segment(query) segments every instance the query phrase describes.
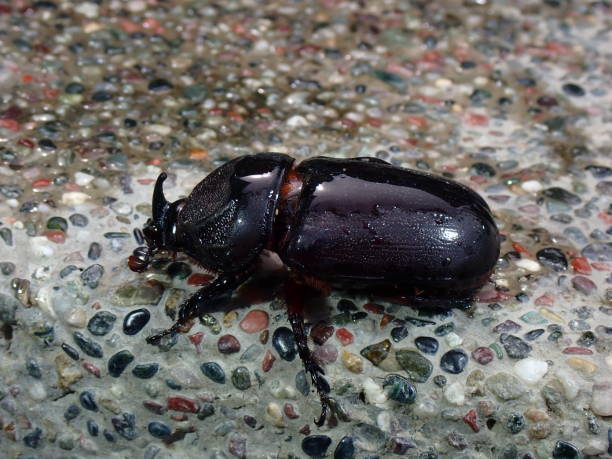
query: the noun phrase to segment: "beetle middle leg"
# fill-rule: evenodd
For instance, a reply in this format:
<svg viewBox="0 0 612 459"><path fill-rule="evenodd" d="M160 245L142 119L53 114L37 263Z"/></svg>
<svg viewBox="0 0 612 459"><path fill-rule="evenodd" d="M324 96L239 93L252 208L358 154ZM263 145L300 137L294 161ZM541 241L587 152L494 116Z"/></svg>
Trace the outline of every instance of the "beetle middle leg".
<svg viewBox="0 0 612 459"><path fill-rule="evenodd" d="M324 377L324 371L321 367L314 359L313 355L308 347L307 338L304 328L304 317L303 313L304 305L304 298L307 293L307 288L293 281L289 281L286 290L286 299L288 310L288 318L294 334L299 355L305 368L306 372L310 374L312 382L320 398L322 411L319 419L314 421L317 426L322 426L328 414L330 403L329 397L330 387L327 381Z"/></svg>
<svg viewBox="0 0 612 459"><path fill-rule="evenodd" d="M209 284L203 287L180 305L177 322L171 327L147 338L146 341L150 344L158 345L162 338L169 335L173 335L180 332L181 328L185 326L189 321L206 313L211 311L213 307L217 306L219 301L231 296L232 292L250 275L251 270L246 270L241 273L225 273L221 274Z"/></svg>

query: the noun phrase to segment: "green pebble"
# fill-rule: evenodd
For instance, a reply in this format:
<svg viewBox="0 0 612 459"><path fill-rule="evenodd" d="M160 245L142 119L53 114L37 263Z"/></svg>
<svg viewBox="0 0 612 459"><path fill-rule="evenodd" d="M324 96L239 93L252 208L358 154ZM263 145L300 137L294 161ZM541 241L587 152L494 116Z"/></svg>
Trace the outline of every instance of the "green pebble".
<svg viewBox="0 0 612 459"><path fill-rule="evenodd" d="M535 311L530 311L520 316L521 320L529 324L533 325L544 324L548 322L548 320Z"/></svg>
<svg viewBox="0 0 612 459"><path fill-rule="evenodd" d="M68 222L65 218L57 216L48 219L46 225L47 229L56 230L63 231L61 232L66 232L68 228Z"/></svg>
<svg viewBox="0 0 612 459"><path fill-rule="evenodd" d="M503 354L502 349L500 345L496 343L492 343L492 344L488 346L495 352L496 356L499 360L502 360L503 358Z"/></svg>
<svg viewBox="0 0 612 459"><path fill-rule="evenodd" d="M403 370L407 373L410 380L414 382L422 383L427 381L433 370L433 364L419 352L417 350L403 349L396 352L396 359Z"/></svg>
<svg viewBox="0 0 612 459"><path fill-rule="evenodd" d="M251 383L250 372L246 367L242 366L236 368L232 373L231 379L232 383L236 389L241 390L246 390L251 387Z"/></svg>

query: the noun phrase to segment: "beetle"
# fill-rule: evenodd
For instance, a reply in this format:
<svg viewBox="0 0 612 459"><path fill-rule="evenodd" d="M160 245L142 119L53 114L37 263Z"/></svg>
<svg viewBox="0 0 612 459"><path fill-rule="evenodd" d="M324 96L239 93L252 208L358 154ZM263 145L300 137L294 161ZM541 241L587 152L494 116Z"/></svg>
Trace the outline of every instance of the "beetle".
<svg viewBox="0 0 612 459"><path fill-rule="evenodd" d="M165 336L181 332L194 319L225 299L253 273L258 259L265 249L276 252L290 273L286 291L288 317L293 330L299 355L320 397L323 412L315 424L323 425L330 404L329 387L322 369L311 356L304 327L303 310L306 289L340 288L383 293L407 293L410 304L418 306L450 306L470 296L489 279L499 256L500 237L491 212L485 201L470 188L446 178L398 167L377 158L365 157L342 159L315 157L298 163L288 155L276 153L260 153L238 157L215 169L196 186L188 197L169 203L164 196L163 184L168 175L161 173L155 184L152 202L152 216L142 229L147 245L136 248L127 263L131 269L140 273L146 269L155 253L163 250L183 252L218 275L181 305L176 324L146 340L155 345Z"/></svg>

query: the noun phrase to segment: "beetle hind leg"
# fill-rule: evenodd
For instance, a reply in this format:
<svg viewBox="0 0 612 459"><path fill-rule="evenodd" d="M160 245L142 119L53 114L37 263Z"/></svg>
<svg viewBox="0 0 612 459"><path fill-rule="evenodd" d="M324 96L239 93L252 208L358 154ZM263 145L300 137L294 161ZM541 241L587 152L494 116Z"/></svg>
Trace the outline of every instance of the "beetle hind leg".
<svg viewBox="0 0 612 459"><path fill-rule="evenodd" d="M321 366L316 362L308 346L307 337L304 329L303 300L306 288L291 281L287 287L286 298L288 309L288 318L293 331L299 355L302 361L305 370L310 376L313 384L319 396L321 404L321 413L318 419L314 421L316 425L320 427L324 424L330 409L330 398L329 400L330 387L324 376L325 373Z"/></svg>

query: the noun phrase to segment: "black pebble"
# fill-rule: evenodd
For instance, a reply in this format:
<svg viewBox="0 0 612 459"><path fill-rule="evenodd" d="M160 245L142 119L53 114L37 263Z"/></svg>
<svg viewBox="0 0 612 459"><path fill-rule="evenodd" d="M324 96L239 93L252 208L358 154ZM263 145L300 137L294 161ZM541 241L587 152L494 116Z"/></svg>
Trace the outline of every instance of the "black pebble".
<svg viewBox="0 0 612 459"><path fill-rule="evenodd" d="M396 342L396 343L401 341L407 337L409 333L407 327L403 326L399 327L396 327L391 330L390 334L394 342Z"/></svg>
<svg viewBox="0 0 612 459"><path fill-rule="evenodd" d="M71 346L65 343L62 343L61 347L64 352L72 359L76 361L80 358L78 351Z"/></svg>
<svg viewBox="0 0 612 459"><path fill-rule="evenodd" d="M568 95L570 96L577 97L581 97L585 95L585 90L580 86L574 83L567 83L562 86L563 91Z"/></svg>
<svg viewBox="0 0 612 459"><path fill-rule="evenodd" d="M166 80L159 78L161 79L156 79L151 81L148 86L149 91L156 92L160 92L167 91L173 88L172 84Z"/></svg>
<svg viewBox="0 0 612 459"><path fill-rule="evenodd" d="M146 364L141 364L134 366L132 370L132 374L136 377L142 379L148 379L154 376L158 372L159 368L159 364L155 363L148 363Z"/></svg>
<svg viewBox="0 0 612 459"><path fill-rule="evenodd" d="M272 342L273 346L281 358L287 361L292 361L295 359L297 351L294 334L288 327L279 327L274 332Z"/></svg>
<svg viewBox="0 0 612 459"><path fill-rule="evenodd" d="M344 436L339 442L334 452L334 459L353 459L355 456L355 448L353 438L349 436Z"/></svg>
<svg viewBox="0 0 612 459"><path fill-rule="evenodd" d="M134 335L141 331L145 325L149 322L150 318L150 312L146 309L143 308L132 311L125 316L123 324L123 332L127 335Z"/></svg>
<svg viewBox="0 0 612 459"><path fill-rule="evenodd" d="M24 436L23 440L25 445L31 448L36 448L39 446L42 435L42 429L37 427L31 432Z"/></svg>
<svg viewBox="0 0 612 459"><path fill-rule="evenodd" d="M554 448L552 455L553 459L575 459L582 458L582 455L576 447L572 443L565 441L557 441Z"/></svg>
<svg viewBox="0 0 612 459"><path fill-rule="evenodd" d="M69 421L76 418L80 413L80 408L75 404L71 404L66 410L64 413L64 417L66 421Z"/></svg>
<svg viewBox="0 0 612 459"><path fill-rule="evenodd" d="M130 351L126 350L122 350L111 356L108 362L108 370L110 375L115 378L120 376L126 368L134 359L134 355Z"/></svg>
<svg viewBox="0 0 612 459"><path fill-rule="evenodd" d="M108 311L98 311L88 322L87 327L90 333L97 336L103 336L110 332L114 326L116 319L116 315Z"/></svg>
<svg viewBox="0 0 612 459"><path fill-rule="evenodd" d="M78 331L74 331L73 335L75 342L84 353L92 357L99 358L103 358L103 351L100 345L95 342Z"/></svg>
<svg viewBox="0 0 612 459"><path fill-rule="evenodd" d="M89 391L85 391L80 394L79 399L80 402L82 407L88 410L96 412L98 411L98 407L94 397L93 393Z"/></svg>
<svg viewBox="0 0 612 459"><path fill-rule="evenodd" d="M132 413L123 412L120 416L114 417L111 420L113 426L119 435L128 440L132 440L136 438L135 421L135 417Z"/></svg>
<svg viewBox="0 0 612 459"><path fill-rule="evenodd" d="M422 352L426 354L430 354L432 355L436 353L439 347L439 343L438 340L432 337L421 336L416 338L414 342L417 348Z"/></svg>
<svg viewBox="0 0 612 459"><path fill-rule="evenodd" d="M97 424L94 420L90 419L89 419L86 424L89 434L94 437L98 435L99 431L99 428Z"/></svg>
<svg viewBox="0 0 612 459"><path fill-rule="evenodd" d="M305 437L302 441L302 450L308 455L312 457L319 458L324 457L332 441L331 438L325 435L310 435L312 436Z"/></svg>
<svg viewBox="0 0 612 459"><path fill-rule="evenodd" d="M553 247L550 247L539 250L536 254L537 258L540 263L549 268L557 272L565 271L568 266L567 260L564 254L560 249Z"/></svg>
<svg viewBox="0 0 612 459"><path fill-rule="evenodd" d="M454 349L445 353L441 358L440 365L441 369L449 373L453 374L457 374L461 373L467 364L469 359L465 351L461 349Z"/></svg>

